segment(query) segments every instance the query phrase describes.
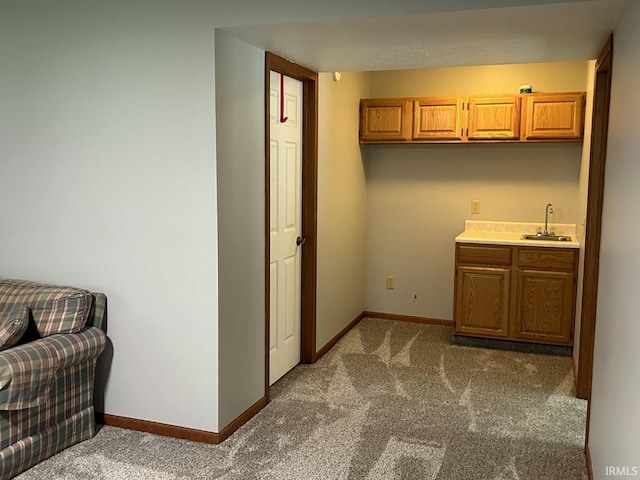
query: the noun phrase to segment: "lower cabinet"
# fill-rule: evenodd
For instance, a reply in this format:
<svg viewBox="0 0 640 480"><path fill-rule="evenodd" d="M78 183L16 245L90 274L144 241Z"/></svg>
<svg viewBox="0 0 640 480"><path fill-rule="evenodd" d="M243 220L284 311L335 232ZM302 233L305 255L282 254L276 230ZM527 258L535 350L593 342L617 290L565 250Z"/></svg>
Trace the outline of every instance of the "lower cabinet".
<svg viewBox="0 0 640 480"><path fill-rule="evenodd" d="M456 289L461 293L456 296L456 310L458 314L457 331L461 333L508 337L510 270L502 268L489 268L460 266L458 270L457 283Z"/></svg>
<svg viewBox="0 0 640 480"><path fill-rule="evenodd" d="M517 303L513 335L517 338L527 341L538 341L546 343L569 344L572 339L574 284L574 273L561 272L524 270L518 272Z"/></svg>
<svg viewBox="0 0 640 480"><path fill-rule="evenodd" d="M573 328L576 287L577 252L573 249L549 247L530 247L471 244L456 244L456 272L454 308L455 331L456 335L463 335L560 345L572 345Z"/></svg>

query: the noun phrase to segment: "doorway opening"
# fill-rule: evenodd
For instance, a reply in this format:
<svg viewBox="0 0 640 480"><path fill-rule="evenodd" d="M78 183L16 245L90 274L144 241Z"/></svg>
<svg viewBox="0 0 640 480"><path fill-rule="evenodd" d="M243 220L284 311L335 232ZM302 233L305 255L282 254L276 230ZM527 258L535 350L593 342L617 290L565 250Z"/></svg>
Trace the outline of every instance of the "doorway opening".
<svg viewBox="0 0 640 480"><path fill-rule="evenodd" d="M266 52L265 57L265 216L265 398L269 401L271 330L271 207L271 91L272 87L271 74L274 72L299 81L302 85L302 112L301 179L301 230L300 241L305 243L301 253L300 267L300 363L313 363L316 359L316 282L317 260L317 181L318 159L317 154L318 122L317 118L318 92L318 77L317 73L289 61L270 52Z"/></svg>

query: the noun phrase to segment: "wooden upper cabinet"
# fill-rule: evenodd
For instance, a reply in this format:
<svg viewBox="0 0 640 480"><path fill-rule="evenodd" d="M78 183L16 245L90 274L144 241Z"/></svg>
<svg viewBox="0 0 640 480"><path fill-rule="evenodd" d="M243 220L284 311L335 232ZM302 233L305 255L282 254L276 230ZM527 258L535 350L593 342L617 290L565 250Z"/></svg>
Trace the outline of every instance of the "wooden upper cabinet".
<svg viewBox="0 0 640 480"><path fill-rule="evenodd" d="M581 139L583 135L585 93L562 93L560 94L532 94L523 98L526 103L526 116L523 140L562 139Z"/></svg>
<svg viewBox="0 0 640 480"><path fill-rule="evenodd" d="M411 99L366 99L361 101L360 107L361 111L360 117L360 142L399 142L411 140L412 134L412 118L413 114L412 105L413 103Z"/></svg>
<svg viewBox="0 0 640 480"><path fill-rule="evenodd" d="M521 98L518 96L506 96L502 97L470 97L468 104L468 128L467 137L469 141L482 140L516 140L520 138L520 108Z"/></svg>
<svg viewBox="0 0 640 480"><path fill-rule="evenodd" d="M583 138L585 92L567 93L539 93L512 95L478 96L362 99L360 103L360 143L426 143L569 142L580 142Z"/></svg>
<svg viewBox="0 0 640 480"><path fill-rule="evenodd" d="M413 126L413 140L432 140L436 141L445 140L461 141L463 137L463 131L464 99L461 97L428 97L414 100L413 115L414 119Z"/></svg>

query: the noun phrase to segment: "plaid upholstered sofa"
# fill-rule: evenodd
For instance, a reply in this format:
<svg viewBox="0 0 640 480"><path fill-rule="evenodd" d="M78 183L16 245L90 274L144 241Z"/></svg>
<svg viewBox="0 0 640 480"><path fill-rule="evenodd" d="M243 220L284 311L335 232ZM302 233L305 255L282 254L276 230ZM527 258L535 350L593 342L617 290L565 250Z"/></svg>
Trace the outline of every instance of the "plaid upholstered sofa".
<svg viewBox="0 0 640 480"><path fill-rule="evenodd" d="M76 288L47 285L24 281L0 279L0 480L8 479L66 448L95 435L95 419L93 397L96 360L106 345L106 295Z"/></svg>

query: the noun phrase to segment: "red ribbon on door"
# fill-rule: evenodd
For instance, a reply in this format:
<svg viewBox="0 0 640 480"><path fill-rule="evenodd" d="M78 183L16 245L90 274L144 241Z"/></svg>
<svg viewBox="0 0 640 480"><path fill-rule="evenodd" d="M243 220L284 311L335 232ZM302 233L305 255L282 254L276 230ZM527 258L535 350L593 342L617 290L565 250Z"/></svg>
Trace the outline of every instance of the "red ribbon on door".
<svg viewBox="0 0 640 480"><path fill-rule="evenodd" d="M280 121L281 123L285 123L288 119L288 117L285 117L284 114L285 101L284 98L284 76L281 72L280 77Z"/></svg>

